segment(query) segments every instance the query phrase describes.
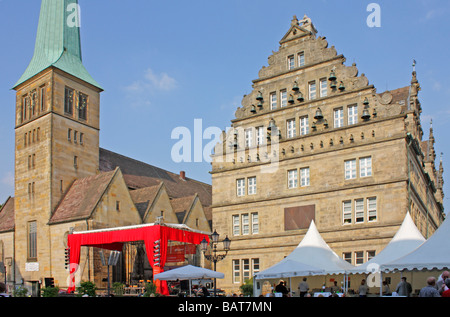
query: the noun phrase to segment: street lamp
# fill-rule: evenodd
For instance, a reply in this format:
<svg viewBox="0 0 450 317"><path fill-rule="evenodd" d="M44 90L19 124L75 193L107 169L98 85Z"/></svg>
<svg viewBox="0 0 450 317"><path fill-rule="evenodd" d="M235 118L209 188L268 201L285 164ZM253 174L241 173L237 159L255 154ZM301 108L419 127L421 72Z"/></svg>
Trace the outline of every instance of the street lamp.
<svg viewBox="0 0 450 317"><path fill-rule="evenodd" d="M208 249L208 243L205 238L202 240L201 245L201 249L206 259L213 262L214 264L214 271L216 271L216 263L224 259L230 249L231 240L230 240L227 235L226 238L222 241L223 243L223 248L225 252L225 254L217 254L217 245L219 242L219 235L215 230L213 234L211 236L211 245L212 253L210 254L205 254ZM214 297L216 297L216 278L214 278Z"/></svg>

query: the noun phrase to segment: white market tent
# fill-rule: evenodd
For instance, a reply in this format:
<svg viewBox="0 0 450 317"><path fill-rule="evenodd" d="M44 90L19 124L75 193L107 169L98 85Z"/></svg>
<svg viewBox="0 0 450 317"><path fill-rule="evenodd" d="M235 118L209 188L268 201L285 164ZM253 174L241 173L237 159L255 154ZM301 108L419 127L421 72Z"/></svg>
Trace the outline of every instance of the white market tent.
<svg viewBox="0 0 450 317"><path fill-rule="evenodd" d="M395 260L409 253L425 242L426 240L417 228L408 212L405 217L401 226L393 238L385 248L380 253L370 260L352 269L349 273L354 274L372 273L379 270L382 265Z"/></svg>
<svg viewBox="0 0 450 317"><path fill-rule="evenodd" d="M341 258L328 246L319 233L313 220L306 234L294 251L281 261L266 270L256 274L256 279L269 278L288 277L312 275L343 274L355 267Z"/></svg>
<svg viewBox="0 0 450 317"><path fill-rule="evenodd" d="M220 279L224 278L224 274L222 273L203 268L190 265L187 265L182 267L160 273L155 275L153 280L184 280L201 279L216 278L220 278Z"/></svg>
<svg viewBox="0 0 450 317"><path fill-rule="evenodd" d="M154 280L167 280L171 281L182 280L189 280L189 289L191 294L191 280L202 279L217 278L224 279L224 273L221 273L204 268L188 265L182 267L174 269L157 274L154 275Z"/></svg>
<svg viewBox="0 0 450 317"><path fill-rule="evenodd" d="M392 271L401 271L406 270L410 271L415 270L429 270L438 269L438 270L450 268L450 223L448 219L446 219L430 238L414 250L407 254L399 258L388 263L383 264L381 267L381 271L387 272Z"/></svg>

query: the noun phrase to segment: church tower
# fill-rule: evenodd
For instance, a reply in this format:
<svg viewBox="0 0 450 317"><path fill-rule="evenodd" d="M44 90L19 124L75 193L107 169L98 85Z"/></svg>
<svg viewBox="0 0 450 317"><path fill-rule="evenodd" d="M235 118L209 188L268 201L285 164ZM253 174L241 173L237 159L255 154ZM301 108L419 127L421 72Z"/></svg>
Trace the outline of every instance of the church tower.
<svg viewBox="0 0 450 317"><path fill-rule="evenodd" d="M48 276L52 276L51 258L62 255L52 255L49 236L48 221L66 191L75 179L93 175L98 172L99 158L99 133L100 95L102 88L88 73L82 63L80 33L79 5L77 0L42 0L40 15L33 58L23 74L13 88L16 92L15 141L15 230L17 275L24 281L37 282Z"/></svg>

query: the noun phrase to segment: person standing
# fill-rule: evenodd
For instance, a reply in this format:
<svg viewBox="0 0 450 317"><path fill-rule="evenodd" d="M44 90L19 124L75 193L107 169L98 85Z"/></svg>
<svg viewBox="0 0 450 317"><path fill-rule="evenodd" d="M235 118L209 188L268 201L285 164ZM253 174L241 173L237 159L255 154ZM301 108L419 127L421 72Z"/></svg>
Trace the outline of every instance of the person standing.
<svg viewBox="0 0 450 317"><path fill-rule="evenodd" d="M362 279L361 284L359 287L359 297L367 297L367 295L369 291L369 289L366 283L365 279Z"/></svg>
<svg viewBox="0 0 450 317"><path fill-rule="evenodd" d="M436 278L434 277L429 277L427 280L427 286L423 287L420 291L419 293L419 297L441 297L438 290L436 288Z"/></svg>
<svg viewBox="0 0 450 317"><path fill-rule="evenodd" d="M309 286L307 282L306 283L307 279L305 278L303 278L303 281L301 283L300 282L298 287L299 291L300 297L305 297L305 296L309 290Z"/></svg>
<svg viewBox="0 0 450 317"><path fill-rule="evenodd" d="M396 291L399 296L404 296L409 297L412 291L412 288L410 283L408 282L407 281L406 277L402 277L400 282L399 283L396 288Z"/></svg>

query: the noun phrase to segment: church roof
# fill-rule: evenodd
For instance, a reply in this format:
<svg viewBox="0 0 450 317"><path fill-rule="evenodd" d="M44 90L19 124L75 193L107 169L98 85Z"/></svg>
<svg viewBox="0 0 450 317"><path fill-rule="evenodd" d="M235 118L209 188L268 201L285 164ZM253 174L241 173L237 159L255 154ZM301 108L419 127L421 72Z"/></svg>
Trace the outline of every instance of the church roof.
<svg viewBox="0 0 450 317"><path fill-rule="evenodd" d="M15 225L14 218L14 197L9 197L0 210L0 232L3 232L10 231L14 230Z"/></svg>
<svg viewBox="0 0 450 317"><path fill-rule="evenodd" d="M42 0L34 53L31 61L24 73L13 88L15 88L42 71L50 67L55 67L88 83L102 90L100 85L95 81L87 71L82 63L79 17L79 9L77 0Z"/></svg>
<svg viewBox="0 0 450 317"><path fill-rule="evenodd" d="M106 172L95 175L75 180L51 217L49 223L52 224L83 219L88 218L99 202L111 182L117 171L118 170Z"/></svg>
<svg viewBox="0 0 450 317"><path fill-rule="evenodd" d="M210 206L212 203L212 186L208 184L186 177L179 176L181 174L174 173L140 161L100 148L99 170L104 172L113 170L117 167L120 167L122 173L126 183L130 189L137 189L159 185L163 181L170 198L176 198L191 196L197 194L203 206Z"/></svg>

